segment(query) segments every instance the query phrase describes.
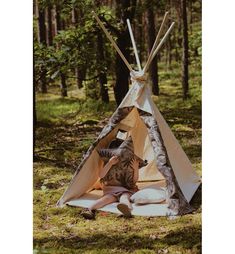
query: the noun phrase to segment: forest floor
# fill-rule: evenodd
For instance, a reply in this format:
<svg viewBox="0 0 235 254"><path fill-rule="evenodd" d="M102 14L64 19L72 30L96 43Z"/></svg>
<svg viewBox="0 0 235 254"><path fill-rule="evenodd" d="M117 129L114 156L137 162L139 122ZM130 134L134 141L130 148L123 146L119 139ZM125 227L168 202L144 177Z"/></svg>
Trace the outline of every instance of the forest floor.
<svg viewBox="0 0 235 254"><path fill-rule="evenodd" d="M38 121L36 133L36 152L37 156L34 165L34 254L46 253L55 254L90 253L150 253L188 253L192 254L201 253L201 186L197 191L191 203L195 210L193 214L171 218L172 217L157 217L153 218L137 217L130 219L119 218L115 215L103 212L98 212L96 220L92 221L85 220L80 216L81 209L67 206L63 208L58 208L54 205L62 195L82 157L115 109L115 103L112 99L110 104L106 105L96 100L88 100L84 97L84 93L71 85L68 98L60 98L59 90L51 87L48 94L37 94L37 117ZM192 163L197 173L201 176L201 79L200 72L191 72L190 87L190 98L184 102L181 97L180 70L177 72L161 70L160 75L160 97L153 97L155 101ZM114 96L110 92L111 99Z"/></svg>

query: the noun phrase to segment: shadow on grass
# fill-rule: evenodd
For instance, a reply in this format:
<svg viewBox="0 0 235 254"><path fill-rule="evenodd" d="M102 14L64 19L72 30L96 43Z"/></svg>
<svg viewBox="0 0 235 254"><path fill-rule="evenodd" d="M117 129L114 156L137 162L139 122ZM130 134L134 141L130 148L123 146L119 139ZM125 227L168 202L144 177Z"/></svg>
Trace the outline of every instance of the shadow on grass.
<svg viewBox="0 0 235 254"><path fill-rule="evenodd" d="M180 124L184 125L185 124L191 126L196 129L201 128L201 107L199 104L195 104L189 108L176 108L168 110L170 109L163 110L162 114L167 121L170 126L171 126L174 124Z"/></svg>
<svg viewBox="0 0 235 254"><path fill-rule="evenodd" d="M44 157L36 154L35 156L34 154L33 161L36 162L43 162L48 164L46 165L50 165L55 166L59 168L64 168L62 169L66 168L70 170L70 171L74 171L76 168L76 166L72 164L65 163L64 161L60 160L55 160Z"/></svg>
<svg viewBox="0 0 235 254"><path fill-rule="evenodd" d="M196 247L198 248L198 252L201 248L201 227L189 227L187 228L186 228L178 230L171 232L164 237L162 241L166 246L175 245L180 246L186 249Z"/></svg>
<svg viewBox="0 0 235 254"><path fill-rule="evenodd" d="M201 158L201 145L197 144L192 144L194 145L191 145L185 148L185 151L186 153L190 158L192 160L199 158Z"/></svg>
<svg viewBox="0 0 235 254"><path fill-rule="evenodd" d="M74 125L56 124L51 122L47 122L43 121L38 123L36 133L36 147L35 151L34 162L43 162L62 168L69 167L67 168L73 170L77 167L82 156L82 153L86 152L89 147L95 139L98 133L101 131L102 127L96 124L87 123L81 126Z"/></svg>
<svg viewBox="0 0 235 254"><path fill-rule="evenodd" d="M159 248L164 248L172 246L177 246L177 248L190 249L194 248L198 249L198 253L200 253L201 241L201 226L191 226L181 229L173 230L162 238L151 239L149 236L139 236L135 234L131 235L123 233L122 235L118 234L108 235L100 233L96 233L91 235L87 237L81 237L74 235L70 237L66 238L62 237L53 237L46 238L39 240L34 240L34 244L35 248L51 248L48 246L53 246L54 249L63 249L91 251L106 249L108 248L113 249L117 249L123 253L127 253L134 250L143 249L155 250Z"/></svg>

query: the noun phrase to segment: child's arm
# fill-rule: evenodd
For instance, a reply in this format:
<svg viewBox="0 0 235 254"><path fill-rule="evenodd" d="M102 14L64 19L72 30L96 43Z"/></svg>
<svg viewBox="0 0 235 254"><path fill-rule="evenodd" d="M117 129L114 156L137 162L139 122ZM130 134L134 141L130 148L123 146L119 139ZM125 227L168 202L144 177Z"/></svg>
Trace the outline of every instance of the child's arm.
<svg viewBox="0 0 235 254"><path fill-rule="evenodd" d="M114 157L111 157L107 164L101 169L99 173L99 177L102 178L107 174L111 167L117 163L118 163L119 160L117 156L112 156Z"/></svg>
<svg viewBox="0 0 235 254"><path fill-rule="evenodd" d="M134 170L133 180L135 184L138 180L139 176L139 160L135 159L132 165L132 166Z"/></svg>

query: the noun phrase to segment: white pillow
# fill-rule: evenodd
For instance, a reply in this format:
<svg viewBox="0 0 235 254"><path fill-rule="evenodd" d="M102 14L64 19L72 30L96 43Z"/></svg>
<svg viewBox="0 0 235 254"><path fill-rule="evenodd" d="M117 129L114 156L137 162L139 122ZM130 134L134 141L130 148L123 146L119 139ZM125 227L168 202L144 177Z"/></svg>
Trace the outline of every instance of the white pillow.
<svg viewBox="0 0 235 254"><path fill-rule="evenodd" d="M166 200L166 193L164 189L158 188L145 188L143 189L138 191L134 194L131 196L130 200L134 203L138 205L160 203Z"/></svg>

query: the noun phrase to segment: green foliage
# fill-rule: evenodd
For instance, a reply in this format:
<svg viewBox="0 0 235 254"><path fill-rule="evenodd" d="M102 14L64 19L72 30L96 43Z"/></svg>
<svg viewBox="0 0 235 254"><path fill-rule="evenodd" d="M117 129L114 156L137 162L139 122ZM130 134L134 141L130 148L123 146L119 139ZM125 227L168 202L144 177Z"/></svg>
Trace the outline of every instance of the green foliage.
<svg viewBox="0 0 235 254"><path fill-rule="evenodd" d="M95 80L91 81L86 81L84 86L85 88L85 93L86 97L93 99L98 99L99 97L99 85L97 81Z"/></svg>
<svg viewBox="0 0 235 254"><path fill-rule="evenodd" d="M80 30L74 29L69 29L71 30L61 31L59 33L55 38L55 43L59 45L59 46L55 51L54 56L57 67L60 71L65 73L69 70L73 68L81 66L86 65L86 58L84 53L85 53L87 49L84 43L84 35ZM89 54L88 57L89 59Z"/></svg>
<svg viewBox="0 0 235 254"><path fill-rule="evenodd" d="M191 63L196 64L198 64L200 69L201 64L202 48L202 33L200 23L197 25L195 25L192 33L189 37L189 51Z"/></svg>
<svg viewBox="0 0 235 254"><path fill-rule="evenodd" d="M53 68L55 64L55 61L53 57L54 51L53 47L47 47L46 45L35 42L34 43L34 64L35 76L35 80L38 82L41 78L42 74L44 73L46 74L47 82L51 79L50 74L54 70Z"/></svg>
<svg viewBox="0 0 235 254"><path fill-rule="evenodd" d="M61 73L67 75L76 68L83 70L86 72L88 78L93 77L98 72L112 72L112 70L106 67L109 66L113 63L113 52L105 37L104 42L104 51L106 62L104 61L100 62L97 55L97 34L101 32L99 27L91 14L91 10L96 8L94 1L86 0L88 1L79 1L75 0L67 1L49 1L41 0L39 3L40 8L44 9L49 5L55 3L60 14L61 20L66 21L67 19L71 19L71 14L72 8L76 8L81 15L79 22L75 25L70 24L65 30L60 30L53 40L53 47L47 47L36 42L37 24L37 20L34 21L34 47L35 71L36 80L40 80L41 74L46 72L46 82L48 83L59 78ZM109 22L115 24L110 8L103 6L100 9L96 10L99 15L99 13ZM100 95L93 88L92 91L88 91L87 96L91 96L91 98L96 98ZM87 88L90 84L86 84Z"/></svg>

